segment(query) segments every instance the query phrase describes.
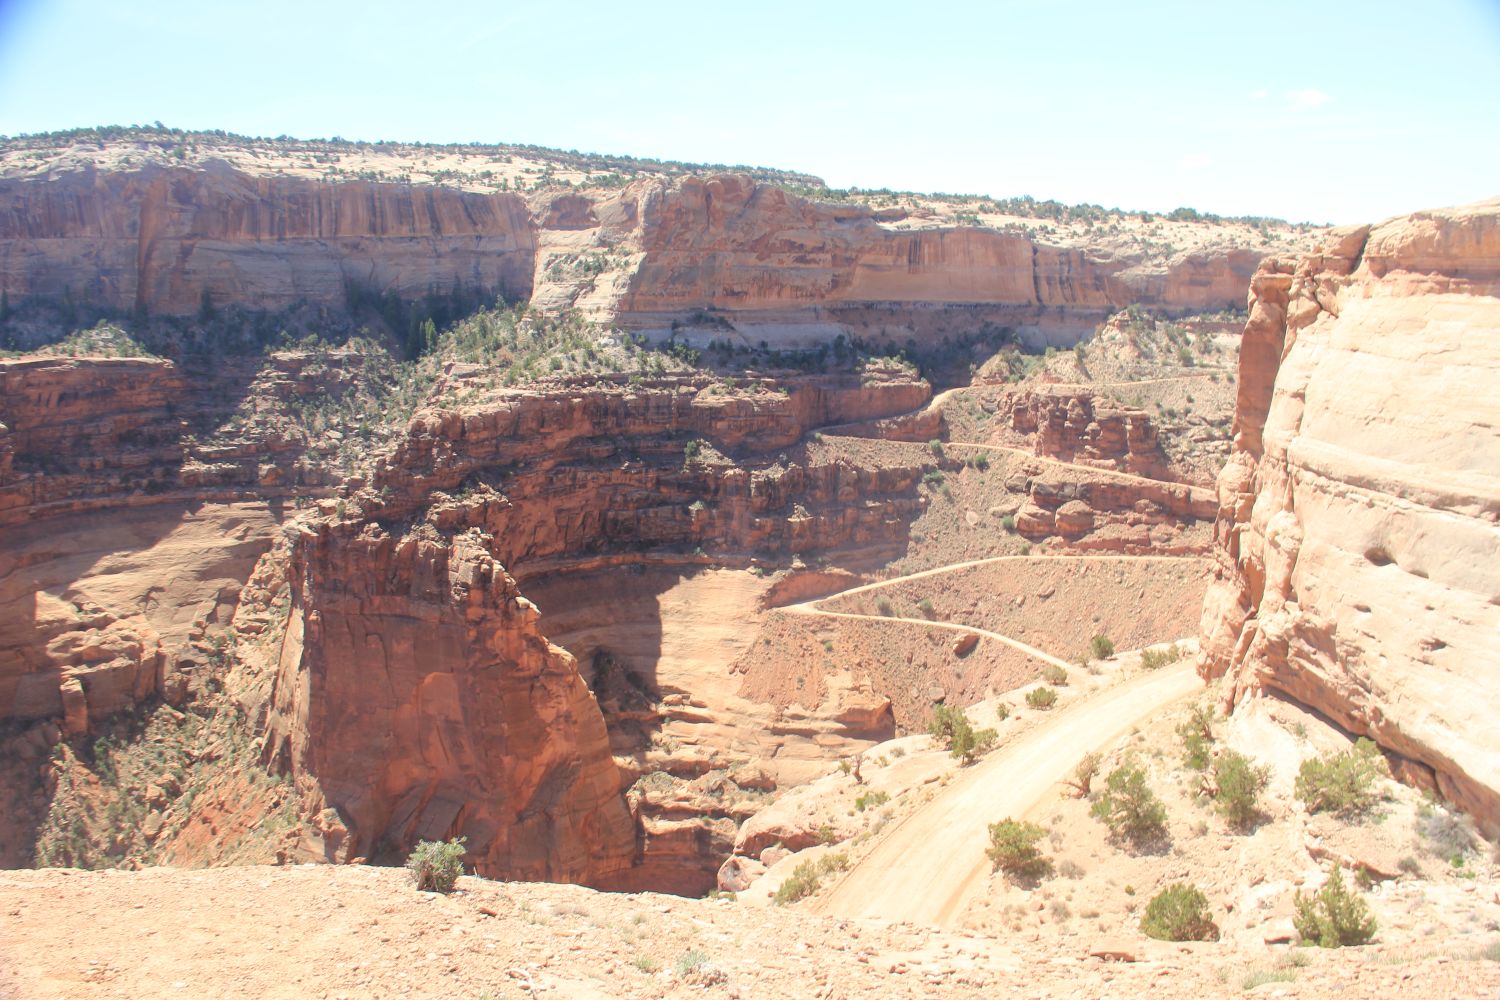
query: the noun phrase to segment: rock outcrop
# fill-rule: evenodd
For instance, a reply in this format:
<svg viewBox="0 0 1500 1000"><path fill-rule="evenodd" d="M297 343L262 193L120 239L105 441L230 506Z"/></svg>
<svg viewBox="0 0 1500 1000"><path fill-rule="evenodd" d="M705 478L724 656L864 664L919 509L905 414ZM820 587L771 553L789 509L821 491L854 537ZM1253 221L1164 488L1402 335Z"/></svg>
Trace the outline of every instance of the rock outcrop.
<svg viewBox="0 0 1500 1000"><path fill-rule="evenodd" d="M645 186L635 197L643 256L616 310L620 321L636 328L660 327L679 320L705 340L726 335L713 324L731 324L737 336L793 346L821 342L849 332L874 340L902 341L1003 327L1024 328L1034 342L1072 343L1113 311L1133 302L1173 310L1209 310L1236 303L1259 257L1250 250L1229 250L1188 255L1159 272L1137 267L1138 261L1049 245L1020 234L975 227L898 230L888 227L881 213L861 206L816 204L742 175L720 175Z"/></svg>
<svg viewBox="0 0 1500 1000"><path fill-rule="evenodd" d="M1333 232L1321 252L1298 261L1268 259L1253 280L1241 357L1234 451L1218 481L1217 576L1206 598L1202 628L1206 675L1228 675L1231 701L1257 690L1280 692L1379 742L1409 779L1435 786L1493 830L1500 829L1500 743L1491 715L1500 698L1500 677L1492 668L1500 651L1500 395L1500 200Z"/></svg>
<svg viewBox="0 0 1500 1000"><path fill-rule="evenodd" d="M320 815L318 853L330 859L399 856L418 840L467 836L470 863L495 876L641 886L647 867L650 884L702 892L726 850L707 850L708 813L648 815L628 811L605 717L570 653L547 642L512 576L663 549L689 562L700 547L725 555L896 545L917 509L921 467L863 470L841 463L792 462L779 453L819 424L903 411L929 398L926 382L894 375L863 385L840 376L794 378L786 391L731 391L690 378L653 386L613 384L494 392L461 408L424 409L409 424L407 440L374 471L370 488L347 500L322 500L319 512L291 524L287 544L272 557L287 567L292 611L269 699L267 762L297 781L307 815ZM684 440L701 439L740 457L684 459ZM718 816L717 844L727 845L735 824Z"/></svg>
<svg viewBox="0 0 1500 1000"><path fill-rule="evenodd" d="M636 845L634 829L623 800L602 717L570 654L548 642L536 628L537 612L489 551L491 539L469 532L447 539L416 530L399 537L369 522L299 522L287 553L293 601L272 699L265 755L274 768L290 773L302 791L305 813L324 813L323 848L328 860L403 854L417 840L466 836L469 862L484 874L536 880L592 881L628 866Z"/></svg>
<svg viewBox="0 0 1500 1000"><path fill-rule="evenodd" d="M1116 470L1156 479L1170 478L1154 421L1143 410L1101 399L1088 389L1046 388L1019 392L1008 400L1012 431L1032 440L1035 454L1068 462Z"/></svg>
<svg viewBox="0 0 1500 1000"><path fill-rule="evenodd" d="M523 298L530 294L536 240L533 221L519 195L464 192L442 187L360 181L325 183L303 178L250 175L219 161L197 169L150 166L137 170L99 170L90 165L34 180L0 179L0 278L12 304L34 294L122 309L179 315L232 304L275 310L303 301L344 305L350 286L412 299L459 288Z"/></svg>
<svg viewBox="0 0 1500 1000"><path fill-rule="evenodd" d="M1226 243L1148 263L1141 250L1049 244L1044 237L977 226L909 225L904 212L810 201L745 174L645 178L618 189L533 197L531 204L509 191L258 173L247 165L211 159L197 166L99 164L72 156L44 172L0 177L0 287L13 307L35 298L122 311L181 316L233 305L256 310L455 295L529 300L547 310L576 306L595 319L662 336L803 347L829 343L841 334L894 343L1010 329L1035 343L1073 344L1112 312L1132 302L1176 312L1212 310L1240 302L1260 253Z"/></svg>

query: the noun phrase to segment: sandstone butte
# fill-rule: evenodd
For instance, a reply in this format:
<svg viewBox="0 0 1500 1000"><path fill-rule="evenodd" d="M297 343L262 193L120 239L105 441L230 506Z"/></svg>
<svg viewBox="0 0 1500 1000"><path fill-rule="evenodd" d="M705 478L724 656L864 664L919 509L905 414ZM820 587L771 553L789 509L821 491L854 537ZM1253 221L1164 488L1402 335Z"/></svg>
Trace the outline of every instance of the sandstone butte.
<svg viewBox="0 0 1500 1000"><path fill-rule="evenodd" d="M919 445L943 425L929 382L901 364L718 380L701 373L562 377L502 388L476 366L450 361L412 416L352 472L335 470L333 438L277 416L298 400L342 397L370 374L349 352L314 362L293 352L204 366L189 359L24 357L0 362L0 718L19 727L29 782L59 739L82 741L137 705L229 696L255 743L255 766L286 781L297 827L275 844L289 860L396 859L418 840L465 835L471 864L486 875L698 892L732 845L745 802L780 778L890 737L928 704L928 686L846 687L815 705L738 715L683 692L632 693L597 647L586 662L550 638L526 590L559 573L650 566L787 566L828 553L863 553L871 570L907 551L911 522L932 506L931 472L966 468ZM156 317L349 304L351 287L402 298L464 290L523 299L652 336L782 347L830 344L840 335L896 344L1009 328L1030 346L1070 345L1127 305L1183 314L1251 302L1240 354L1233 450L1213 496L1171 466L1144 411L1053 385L1013 396L1006 418L1021 449L994 443L1018 536L1067 553L1201 554L1191 530L1214 516L1215 577L1202 612L1203 672L1230 677L1230 701L1279 692L1382 744L1409 781L1433 784L1493 828L1500 819L1500 749L1485 716L1496 700L1497 568L1496 399L1500 201L1329 233L1321 250L1296 259L1225 243L1156 259L1005 228L908 222L903 210L810 201L751 174L648 174L606 187L521 192L258 173L239 160L128 163L72 148L40 170L0 170L0 272L9 310L49 298ZM217 861L234 805L203 829L188 816L154 811L152 844L175 861ZM776 753L695 801L668 800L635 786L655 770L690 779L774 736ZM815 430L859 424L892 447L877 461L807 445ZM648 745L646 732L667 717L709 724L702 747ZM37 820L28 784L12 825ZM940 648L989 655L945 632Z"/></svg>
<svg viewBox="0 0 1500 1000"><path fill-rule="evenodd" d="M1435 788L1495 829L1500 826L1500 735L1491 722L1500 689L1500 499L1500 250L1499 200L1333 231L1320 251L1299 260L1267 259L1251 281L1250 314L1243 338L1233 453L1218 480L1216 576L1205 601L1202 631L1206 675L1230 675L1232 700L1258 689L1287 695L1403 757L1407 779Z"/></svg>

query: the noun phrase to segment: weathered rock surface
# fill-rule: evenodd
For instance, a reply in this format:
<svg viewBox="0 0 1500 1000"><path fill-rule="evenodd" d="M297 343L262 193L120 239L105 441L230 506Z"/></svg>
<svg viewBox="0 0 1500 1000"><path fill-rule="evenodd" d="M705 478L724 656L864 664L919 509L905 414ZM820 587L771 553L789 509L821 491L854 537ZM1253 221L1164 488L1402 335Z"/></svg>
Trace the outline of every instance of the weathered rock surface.
<svg viewBox="0 0 1500 1000"><path fill-rule="evenodd" d="M198 166L103 166L73 155L43 174L0 176L0 284L14 305L34 296L174 316L232 304L273 311L302 302L343 307L353 292L413 299L456 291L531 300L547 309L575 306L597 319L662 334L680 329L686 339L801 345L827 343L840 334L892 341L1014 328L1036 343L1072 343L1112 312L1132 302L1181 312L1220 308L1240 301L1260 253L1231 246L1209 247L1149 265L1139 253L1048 244L1027 235L976 226L895 228L903 213L809 201L743 174L641 179L620 190L560 194L528 204L517 194L425 185L274 175L215 159ZM611 261L601 273L576 267L588 255Z"/></svg>
<svg viewBox="0 0 1500 1000"><path fill-rule="evenodd" d="M460 287L522 298L530 294L535 242L534 224L520 196L503 193L486 195L443 188L357 181L328 184L295 177L255 176L212 161L202 169L148 167L138 170L97 170L91 164L35 180L0 179L0 275L13 303L32 295L77 299L118 308L169 314L190 314L205 305L243 304L276 310L301 301L344 304L348 284L410 298Z"/></svg>
<svg viewBox="0 0 1500 1000"><path fill-rule="evenodd" d="M633 212L640 220L639 244L644 256L616 312L623 323L647 328L711 309L753 338L793 344L831 340L837 333L852 331L871 338L904 340L908 335L976 332L988 325L1055 331L1032 339L1055 337L1070 343L1114 309L1132 301L1181 311L1210 309L1234 303L1259 258L1252 251L1230 250L1188 256L1159 273L1133 270L1136 261L1046 245L1021 235L971 227L898 231L883 225L879 212L860 206L836 206L809 202L743 175L719 175L654 185L638 192ZM706 323L701 339L714 337L713 323Z"/></svg>
<svg viewBox="0 0 1500 1000"><path fill-rule="evenodd" d="M1208 488L1179 483L1163 482L1100 468L1060 464L1039 459L1023 459L1013 465L1005 483L1007 491L1021 499L1013 515L1016 531L1032 542L1056 537L1074 549L1124 553L1185 555L1202 552L1208 543L1207 525L1215 513L1214 495Z"/></svg>
<svg viewBox="0 0 1500 1000"><path fill-rule="evenodd" d="M590 881L628 865L636 844L602 718L569 653L549 643L536 628L537 612L488 550L488 539L469 533L441 540L415 532L398 537L369 522L301 522L290 541L289 574L294 599L271 701L266 753L271 766L289 771L303 792L305 811L329 810L323 850L330 860L398 853L417 840L467 836L469 861L488 874L557 881Z"/></svg>
<svg viewBox="0 0 1500 1000"><path fill-rule="evenodd" d="M1500 394L1500 200L1333 232L1321 252L1299 261L1268 259L1254 277L1241 362L1234 451L1218 482L1217 577L1205 601L1202 628L1206 675L1228 674L1234 700L1258 689L1283 692L1386 748L1407 778L1431 784L1494 829L1500 826L1500 744L1491 715L1500 697L1500 677L1490 667L1500 654Z"/></svg>
<svg viewBox="0 0 1500 1000"><path fill-rule="evenodd" d="M1142 410L1105 401L1086 389L1047 388L1017 392L1009 401L1011 431L1032 441L1036 454L1078 464L1114 469L1157 479L1169 479L1166 457L1162 451L1153 419Z"/></svg>
<svg viewBox="0 0 1500 1000"><path fill-rule="evenodd" d="M47 357L0 361L0 424L9 430L0 436L0 525L29 523L37 518L95 510L156 506L172 502L243 501L281 497L330 485L337 477L317 459L329 450L283 418L250 423L233 432L224 427L239 400L252 395L269 404L302 393L326 392L343 372L303 373L303 358L289 354L262 359L234 358L187 367L159 358Z"/></svg>

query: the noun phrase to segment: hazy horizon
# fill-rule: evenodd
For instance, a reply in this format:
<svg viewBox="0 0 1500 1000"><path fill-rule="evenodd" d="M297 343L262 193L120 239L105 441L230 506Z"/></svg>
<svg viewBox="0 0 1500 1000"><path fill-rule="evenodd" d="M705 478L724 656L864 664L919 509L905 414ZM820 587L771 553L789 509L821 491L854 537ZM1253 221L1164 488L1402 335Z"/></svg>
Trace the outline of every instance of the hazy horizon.
<svg viewBox="0 0 1500 1000"><path fill-rule="evenodd" d="M631 10L590 2L574 3L565 20L534 7L459 5L445 21L419 19L405 4L375 3L345 10L280 2L197 6L174 0L137 9L72 0L0 0L0 135L155 122L186 130L370 141L509 144L692 163L757 166L814 174L831 186L1036 198L1164 213L1182 205L1217 214L1279 217L1294 222L1351 223L1500 195L1500 6L1487 0L1437 0L1418 9L1382 0L1338 10L1272 2L1242 12L1174 1L1135 11L1095 2L1060 9L1032 2L927 5L915 21L909 7L867 3L852 14L772 2L747 13L670 2Z"/></svg>

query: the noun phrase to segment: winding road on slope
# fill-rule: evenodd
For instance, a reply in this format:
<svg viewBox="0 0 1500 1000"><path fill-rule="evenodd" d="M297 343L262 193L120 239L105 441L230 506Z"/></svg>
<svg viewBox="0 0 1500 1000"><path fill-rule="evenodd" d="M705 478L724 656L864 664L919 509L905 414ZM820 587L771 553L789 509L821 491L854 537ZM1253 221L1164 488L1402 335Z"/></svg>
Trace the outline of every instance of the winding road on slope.
<svg viewBox="0 0 1500 1000"><path fill-rule="evenodd" d="M1068 707L1043 725L964 771L936 797L905 818L816 905L817 911L834 916L918 922L950 927L958 921L971 895L981 890L990 863L985 854L988 824L1007 817L1021 818L1070 774L1084 753L1105 746L1162 709L1202 688L1202 683L1189 662L1140 676Z"/></svg>
<svg viewBox="0 0 1500 1000"><path fill-rule="evenodd" d="M1163 709L1201 689L1202 683L1190 661L1137 677L1067 706L1043 724L958 775L940 794L903 819L814 906L817 911L834 916L917 922L949 927L957 923L972 895L981 890L990 863L985 853L989 823L1008 817L1022 818L1071 773L1085 753L1102 748ZM961 562L862 585L832 595L785 606L780 610L801 615L898 622L975 634L1004 644L1043 662L1069 669L1073 664L1011 637L960 623L823 610L821 603L918 579L1013 559L1036 560L1034 556L1000 556ZM991 450L1051 465L1083 468L1107 478L1174 486L1209 495L1207 487L1157 480L1114 470L1080 466L1005 445L949 441L946 446ZM1058 556L1071 561L1120 558L1173 560L1190 557L1129 556ZM959 390L950 390L935 397L917 411L938 407Z"/></svg>
<svg viewBox="0 0 1500 1000"><path fill-rule="evenodd" d="M894 586L907 582L976 567L1011 561L1034 563L1044 560L1089 561L1103 562L1123 559L1172 562L1195 561L1195 556L1080 556L1007 556L989 557L950 564L850 588L831 595L781 607L783 612L833 618L910 624L976 635L1006 645L1042 662L1058 666L1066 670L1073 668L1075 664L1011 637L974 626L949 621L830 611L817 606L827 601Z"/></svg>

